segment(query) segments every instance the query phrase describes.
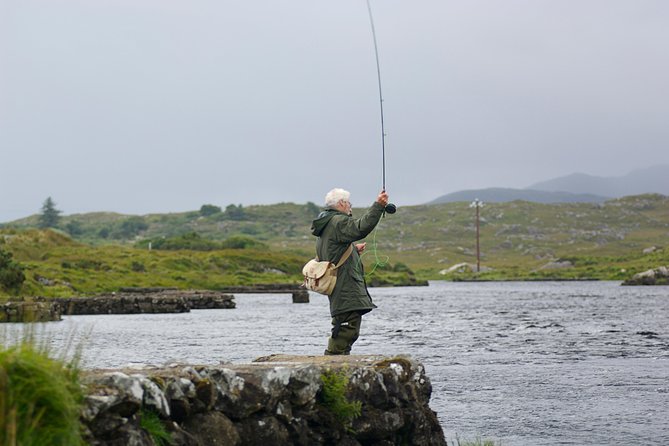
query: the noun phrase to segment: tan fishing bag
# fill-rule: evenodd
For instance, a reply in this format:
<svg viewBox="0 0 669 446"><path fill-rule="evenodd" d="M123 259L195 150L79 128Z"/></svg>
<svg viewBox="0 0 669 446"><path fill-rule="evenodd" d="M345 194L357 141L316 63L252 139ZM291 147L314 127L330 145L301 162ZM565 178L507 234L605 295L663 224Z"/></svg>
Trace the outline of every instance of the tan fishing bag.
<svg viewBox="0 0 669 446"><path fill-rule="evenodd" d="M335 288L337 276L337 270L348 258L351 254L353 249L352 243L336 265L328 261L320 261L316 258L309 261L303 268L304 281L303 286L309 290L326 295L330 295Z"/></svg>

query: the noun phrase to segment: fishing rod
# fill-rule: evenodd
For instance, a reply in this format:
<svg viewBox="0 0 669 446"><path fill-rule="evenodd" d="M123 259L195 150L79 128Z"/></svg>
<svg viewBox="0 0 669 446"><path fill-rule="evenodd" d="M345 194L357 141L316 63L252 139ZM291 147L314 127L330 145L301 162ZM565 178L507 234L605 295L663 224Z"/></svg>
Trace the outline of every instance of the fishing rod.
<svg viewBox="0 0 669 446"><path fill-rule="evenodd" d="M384 124L384 118L383 99L381 77L381 75L377 41L374 23L370 0L366 0L369 16L373 40L374 45L377 73L379 96L382 139L381 137L382 147L382 189L385 193L386 187L385 139L386 136ZM394 204L388 203L385 208L385 212L389 214L394 214L398 208Z"/></svg>

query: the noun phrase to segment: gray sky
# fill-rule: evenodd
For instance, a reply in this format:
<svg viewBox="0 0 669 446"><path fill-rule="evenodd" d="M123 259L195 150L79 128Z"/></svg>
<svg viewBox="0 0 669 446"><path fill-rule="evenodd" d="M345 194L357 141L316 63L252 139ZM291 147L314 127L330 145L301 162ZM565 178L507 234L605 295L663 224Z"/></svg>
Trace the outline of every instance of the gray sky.
<svg viewBox="0 0 669 446"><path fill-rule="evenodd" d="M355 206L372 202L382 183L379 105L373 44L365 0L214 0L0 0L0 222L36 213L48 195L65 214L95 211L137 213L192 211L207 203L218 205L321 201L331 187L349 188ZM620 175L637 168L669 163L669 6L667 0L372 0L381 62L386 126L387 189L396 205L418 204L456 190L486 187L524 187L539 181L576 172L607 176Z"/></svg>

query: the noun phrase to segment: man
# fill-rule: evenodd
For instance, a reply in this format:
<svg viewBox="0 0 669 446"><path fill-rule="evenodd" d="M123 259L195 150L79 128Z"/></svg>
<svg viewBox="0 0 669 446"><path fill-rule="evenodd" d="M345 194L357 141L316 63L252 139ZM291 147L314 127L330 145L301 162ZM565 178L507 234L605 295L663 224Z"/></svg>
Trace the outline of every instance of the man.
<svg viewBox="0 0 669 446"><path fill-rule="evenodd" d="M383 214L388 201L388 194L383 190L369 209L358 219L352 218L350 192L336 187L325 196L325 208L313 222L311 228L312 234L318 237L316 248L318 259L329 261L336 264L342 257L353 242L363 239L375 228ZM357 243L349 256L338 269L336 285L329 298L333 329L325 354L330 355L349 355L354 342L359 338L362 315L375 308L365 283L363 267L359 254L364 251L366 243Z"/></svg>

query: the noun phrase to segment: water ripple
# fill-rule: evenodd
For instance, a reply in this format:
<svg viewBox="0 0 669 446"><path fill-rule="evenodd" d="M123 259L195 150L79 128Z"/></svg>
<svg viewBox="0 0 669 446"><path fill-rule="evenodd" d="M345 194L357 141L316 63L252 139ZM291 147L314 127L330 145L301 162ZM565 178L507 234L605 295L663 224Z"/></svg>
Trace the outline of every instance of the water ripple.
<svg viewBox="0 0 669 446"><path fill-rule="evenodd" d="M388 354L409 353L424 363L433 385L432 404L450 440L458 433L461 438L489 437L502 440L504 445L624 445L669 444L669 294L666 287L622 287L613 282L453 283L436 282L429 287L371 290L378 308L363 319L361 338L354 348L354 353ZM43 324L43 334L55 349L69 344L72 332L91 333L84 346L84 365L90 368L177 362L212 364L247 361L269 353L322 354L330 328L327 299L313 294L309 305L292 304L290 295L238 295L236 310L200 310L185 314L165 315L120 315L67 317L64 322ZM0 339L13 337L20 326L7 325L0 328Z"/></svg>

